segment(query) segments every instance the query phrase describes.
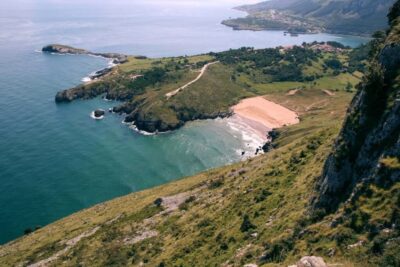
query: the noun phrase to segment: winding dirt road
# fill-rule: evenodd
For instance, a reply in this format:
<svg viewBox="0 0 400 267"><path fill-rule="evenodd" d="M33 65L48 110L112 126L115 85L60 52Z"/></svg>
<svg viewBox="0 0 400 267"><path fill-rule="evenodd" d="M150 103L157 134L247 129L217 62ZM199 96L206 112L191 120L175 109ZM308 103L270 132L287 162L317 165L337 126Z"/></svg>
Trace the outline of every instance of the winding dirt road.
<svg viewBox="0 0 400 267"><path fill-rule="evenodd" d="M198 81L204 74L209 66L215 64L219 62L220 61L213 61L215 62L211 62L203 66L199 74L195 79L191 81L179 88L175 90L170 92L165 95L167 98L168 99L174 96L184 89Z"/></svg>

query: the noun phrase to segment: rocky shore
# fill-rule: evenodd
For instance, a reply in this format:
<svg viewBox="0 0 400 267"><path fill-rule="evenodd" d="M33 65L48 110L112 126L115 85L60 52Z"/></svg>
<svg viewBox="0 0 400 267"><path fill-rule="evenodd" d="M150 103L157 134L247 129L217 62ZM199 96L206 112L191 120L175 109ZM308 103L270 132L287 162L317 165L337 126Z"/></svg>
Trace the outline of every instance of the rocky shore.
<svg viewBox="0 0 400 267"><path fill-rule="evenodd" d="M176 130L185 125L186 122L197 120L201 120L221 118L225 118L234 114L231 112L219 112L207 114L208 113L200 114L202 113L195 114L192 116L186 116L184 111L179 110L175 110L179 121L173 122L168 122L157 117L155 118L151 117L147 112L143 110L140 102L129 102L113 108L113 112L121 114L126 114L124 121L126 123L131 123L135 125L138 130L147 132L152 133L160 132L164 132Z"/></svg>
<svg viewBox="0 0 400 267"><path fill-rule="evenodd" d="M124 122L134 124L138 130L151 133L172 131L181 127L188 121L230 117L233 113L229 111L223 111L211 113L204 113L198 112L188 115L186 110L176 108L172 110L176 116L177 120L167 121L156 115L146 109L145 100L135 98L136 94L133 90L126 90L119 88L119 84L124 82L126 77L111 74L113 79L109 78L109 76L92 83L82 84L70 89L64 90L57 93L55 97L55 103L67 103L79 99L89 99L103 95L104 95L105 99L122 101L123 103L113 108L112 112L117 113L121 115L125 115ZM118 78L113 77L118 76Z"/></svg>

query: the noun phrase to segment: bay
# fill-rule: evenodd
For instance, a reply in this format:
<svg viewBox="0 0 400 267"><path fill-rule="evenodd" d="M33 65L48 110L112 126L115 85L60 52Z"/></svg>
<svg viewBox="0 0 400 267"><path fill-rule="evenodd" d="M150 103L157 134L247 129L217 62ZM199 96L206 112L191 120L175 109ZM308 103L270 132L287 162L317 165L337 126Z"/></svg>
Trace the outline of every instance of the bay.
<svg viewBox="0 0 400 267"><path fill-rule="evenodd" d="M67 56L43 54L38 51L43 46L50 43L66 44L99 52L116 52L154 57L189 55L249 46L259 48L298 44L303 42L335 40L353 46L366 42L364 38L323 34L303 35L296 37L285 36L279 31L252 32L248 31L235 31L220 24L223 19L245 15L230 8L250 1L199 1L156 0L144 1L112 1L17 0L0 2L0 230L0 244L22 235L24 229L47 224L76 211L115 197L161 184L211 168L241 160L240 152L248 149L248 140L228 127L221 120L194 122L175 132L153 136L140 135L122 123L123 117L109 114L100 122L90 118L90 112L97 108L107 109L118 103L96 99L56 105L54 99L56 92L79 84L84 76L107 65L105 59L86 56Z"/></svg>

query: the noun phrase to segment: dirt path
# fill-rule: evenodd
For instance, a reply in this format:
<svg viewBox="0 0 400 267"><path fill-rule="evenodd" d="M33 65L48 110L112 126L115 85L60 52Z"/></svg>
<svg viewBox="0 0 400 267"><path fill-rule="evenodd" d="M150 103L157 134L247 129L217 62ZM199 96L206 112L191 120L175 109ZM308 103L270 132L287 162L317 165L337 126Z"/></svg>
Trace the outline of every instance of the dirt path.
<svg viewBox="0 0 400 267"><path fill-rule="evenodd" d="M295 89L291 90L285 95L290 96L296 95L296 93L301 89Z"/></svg>
<svg viewBox="0 0 400 267"><path fill-rule="evenodd" d="M323 92L330 96L334 96L336 94L328 90L323 90Z"/></svg>
<svg viewBox="0 0 400 267"><path fill-rule="evenodd" d="M179 88L166 94L167 99L168 99L174 96L184 89L198 81L204 74L209 66L215 64L219 62L220 61L216 61L207 64L203 66L198 76L193 80Z"/></svg>

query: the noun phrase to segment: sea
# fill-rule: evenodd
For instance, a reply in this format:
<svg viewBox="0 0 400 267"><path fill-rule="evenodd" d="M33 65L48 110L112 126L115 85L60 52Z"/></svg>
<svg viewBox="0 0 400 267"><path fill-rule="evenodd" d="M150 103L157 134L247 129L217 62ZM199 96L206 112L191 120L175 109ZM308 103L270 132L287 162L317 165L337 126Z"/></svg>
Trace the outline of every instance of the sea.
<svg viewBox="0 0 400 267"><path fill-rule="evenodd" d="M177 131L156 135L143 135L123 124L123 116L108 113L103 120L94 120L89 116L94 109L101 108L106 110L119 103L102 99L80 100L66 104L55 104L55 92L81 84L83 78L94 71L106 67L109 62L102 58L78 55L60 55L44 54L39 51L43 46L52 43L64 44L99 52L115 52L153 57L161 57L198 54L248 46L260 48L300 44L304 42L335 40L354 47L367 40L358 37L323 34L303 35L296 37L284 36L282 31L235 31L221 24L222 19L246 15L231 7L255 1L237 0L127 0L113 1L91 0L1 0L0 6L0 244L5 243L22 235L25 229L43 226L79 210L116 197L166 183L213 168L242 160L241 152L253 153L258 140L238 127L222 119L191 122Z"/></svg>

